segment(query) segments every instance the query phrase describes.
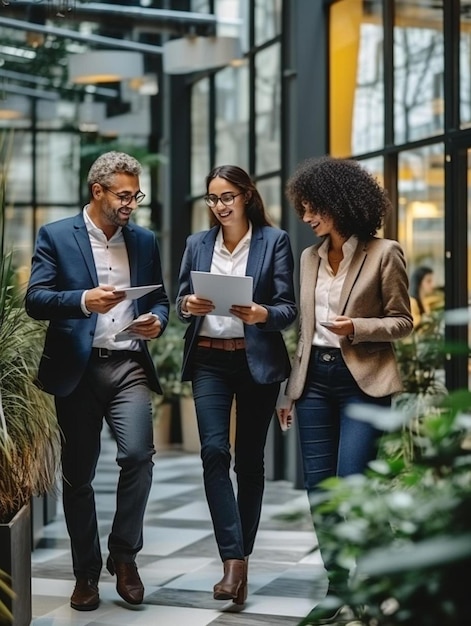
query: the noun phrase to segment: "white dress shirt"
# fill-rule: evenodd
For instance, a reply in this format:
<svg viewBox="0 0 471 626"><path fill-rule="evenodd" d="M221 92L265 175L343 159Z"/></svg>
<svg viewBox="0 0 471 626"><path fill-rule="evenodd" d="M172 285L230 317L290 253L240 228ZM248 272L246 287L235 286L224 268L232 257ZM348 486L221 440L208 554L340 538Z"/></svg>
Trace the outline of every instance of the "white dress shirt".
<svg viewBox="0 0 471 626"><path fill-rule="evenodd" d="M226 247L223 240L222 228L220 228L216 237L210 272L216 274L242 276L246 276L246 270L252 233L252 225L249 221L249 228L247 232L231 253ZM201 326L199 333L201 336L229 338L237 338L244 337L244 329L243 322L235 317L231 317L212 315L206 315Z"/></svg>
<svg viewBox="0 0 471 626"><path fill-rule="evenodd" d="M110 285L123 288L130 287L130 271L127 251L121 226L117 229L116 233L108 240L103 231L94 224L88 214L88 204L84 209L83 214L92 249L99 285ZM138 342L134 340L115 342L114 337L117 332L134 319L134 311L132 301L127 299L119 303L107 313L98 314L93 346L115 350L140 350ZM82 298L82 305L86 312L84 301L85 292Z"/></svg>
<svg viewBox="0 0 471 626"><path fill-rule="evenodd" d="M318 250L320 262L315 292L315 312L316 326L313 339L313 345L325 347L340 347L340 337L319 324L320 321L333 321L340 313L340 296L348 269L358 243L357 237L352 236L342 245L343 258L339 265L337 274L334 273L328 259L328 252L331 238L327 237Z"/></svg>

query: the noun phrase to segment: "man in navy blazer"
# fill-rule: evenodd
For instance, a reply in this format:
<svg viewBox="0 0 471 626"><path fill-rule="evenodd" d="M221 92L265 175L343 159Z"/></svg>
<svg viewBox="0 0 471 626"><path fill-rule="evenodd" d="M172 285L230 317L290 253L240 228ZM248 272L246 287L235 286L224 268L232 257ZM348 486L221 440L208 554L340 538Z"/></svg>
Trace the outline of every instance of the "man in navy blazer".
<svg viewBox="0 0 471 626"><path fill-rule="evenodd" d="M46 392L54 395L58 421L63 434L62 456L64 513L71 542L73 566L76 583L71 599L72 608L82 611L95 610L99 605L98 580L103 566L92 483L100 451L100 432L105 418L117 443L117 462L120 467L116 510L108 540L107 569L117 577L117 591L122 598L132 604L141 604L145 592L135 562L136 555L142 548L143 518L151 486L154 451L152 429L151 391L162 392L146 342L161 335L168 323L169 301L164 288L159 249L154 233L131 222L131 214L144 197L139 185L140 165L132 156L117 152L107 152L97 159L88 172L90 200L79 215L44 225L39 231L33 257L31 275L26 296L26 310L31 317L49 321L37 378L38 385ZM126 288L147 285L160 286L138 299L130 299ZM132 332L117 341L116 335L137 317Z"/></svg>

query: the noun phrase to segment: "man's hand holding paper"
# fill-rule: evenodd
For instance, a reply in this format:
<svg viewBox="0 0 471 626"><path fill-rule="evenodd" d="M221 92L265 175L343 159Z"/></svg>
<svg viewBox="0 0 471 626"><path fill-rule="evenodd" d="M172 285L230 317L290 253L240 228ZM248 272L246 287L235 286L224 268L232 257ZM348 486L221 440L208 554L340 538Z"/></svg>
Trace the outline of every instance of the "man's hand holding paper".
<svg viewBox="0 0 471 626"><path fill-rule="evenodd" d="M123 341L131 339L140 339L149 340L158 336L161 331L161 322L158 316L152 313L144 313L134 320L115 335L115 341Z"/></svg>

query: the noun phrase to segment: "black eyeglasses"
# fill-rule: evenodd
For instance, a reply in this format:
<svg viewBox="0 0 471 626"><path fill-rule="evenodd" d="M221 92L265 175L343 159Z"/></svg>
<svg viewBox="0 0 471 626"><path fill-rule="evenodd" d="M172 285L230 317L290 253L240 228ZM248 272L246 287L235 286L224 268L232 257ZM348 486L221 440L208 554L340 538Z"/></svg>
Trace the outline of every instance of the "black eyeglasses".
<svg viewBox="0 0 471 626"><path fill-rule="evenodd" d="M245 192L240 192L236 194L230 192L226 192L218 196L214 194L211 194L204 196L204 200L208 207L215 208L220 200L224 206L229 206L233 205L236 197L243 194Z"/></svg>
<svg viewBox="0 0 471 626"><path fill-rule="evenodd" d="M128 206L134 199L138 205L144 200L145 196L143 192L139 191L133 195L129 193L117 193L113 191L105 185L101 183L99 183L104 189L118 198L121 202L122 206Z"/></svg>

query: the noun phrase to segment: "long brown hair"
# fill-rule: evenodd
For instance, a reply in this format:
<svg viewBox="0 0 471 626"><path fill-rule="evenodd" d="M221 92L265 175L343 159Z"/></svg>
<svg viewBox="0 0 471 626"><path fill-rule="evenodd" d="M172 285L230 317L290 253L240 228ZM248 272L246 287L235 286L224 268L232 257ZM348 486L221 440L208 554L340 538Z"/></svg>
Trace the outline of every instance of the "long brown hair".
<svg viewBox="0 0 471 626"><path fill-rule="evenodd" d="M254 183L248 174L240 167L233 165L221 165L212 169L206 178L206 192L209 193L209 186L212 180L219 177L224 179L236 186L239 190L245 194L248 200L246 207L246 214L251 223L256 226L270 226L272 225L266 212L263 201ZM211 210L210 212L210 220L211 226L219 225L219 223Z"/></svg>

